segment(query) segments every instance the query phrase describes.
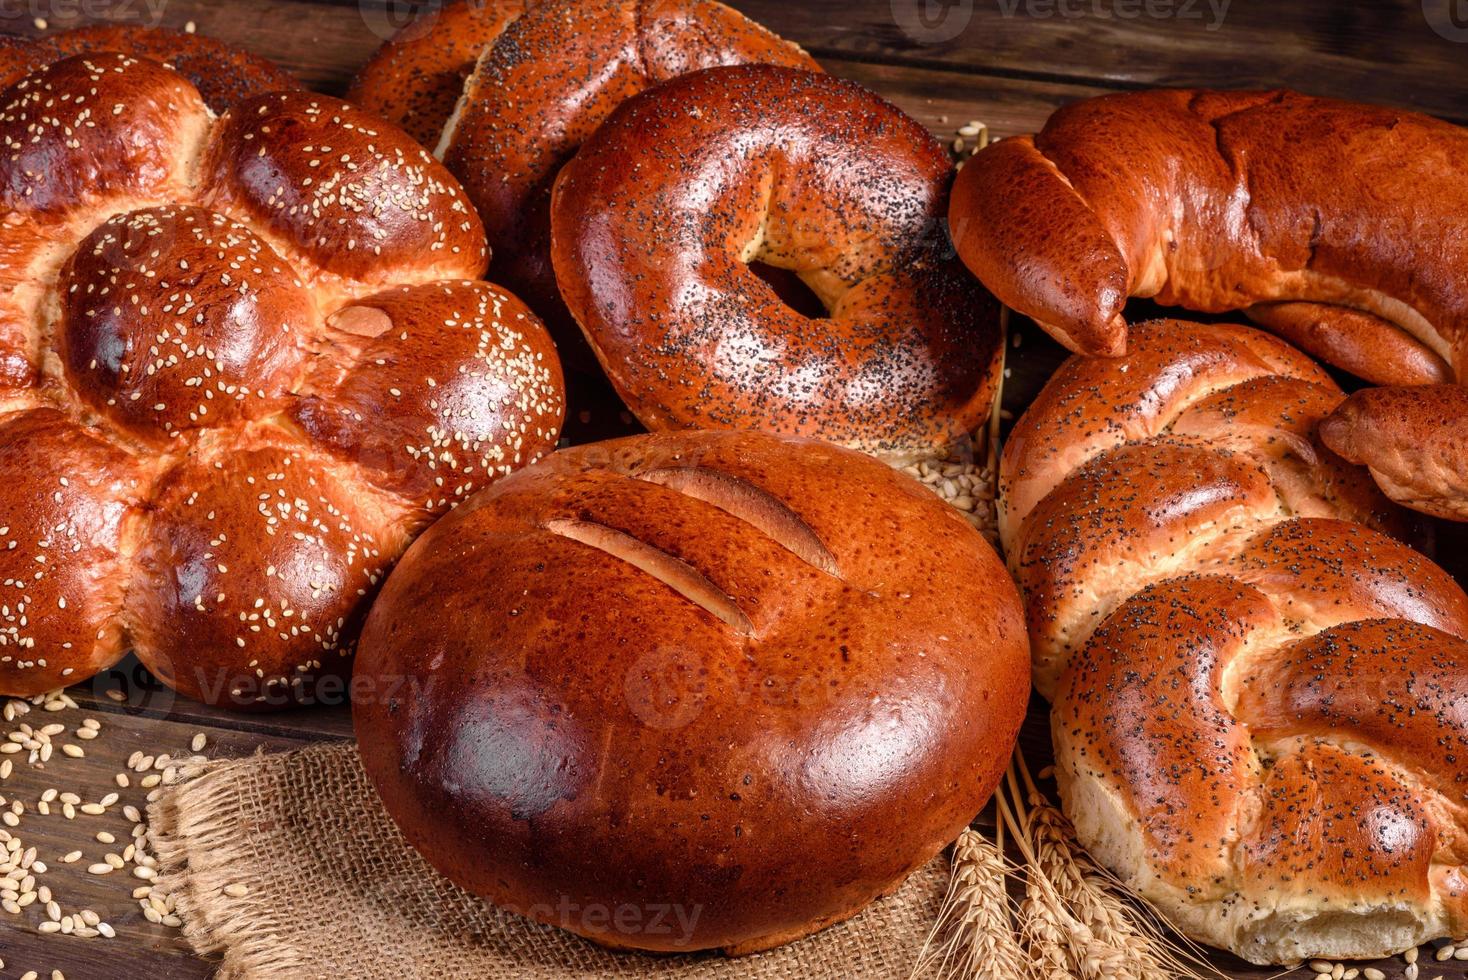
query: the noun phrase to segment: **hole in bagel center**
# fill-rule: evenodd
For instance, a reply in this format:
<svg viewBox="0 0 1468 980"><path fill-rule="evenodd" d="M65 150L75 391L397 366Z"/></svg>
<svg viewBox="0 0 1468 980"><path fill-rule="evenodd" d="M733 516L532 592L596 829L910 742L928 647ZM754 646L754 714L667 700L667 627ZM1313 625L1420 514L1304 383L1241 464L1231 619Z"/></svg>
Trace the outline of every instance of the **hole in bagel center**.
<svg viewBox="0 0 1468 980"><path fill-rule="evenodd" d="M802 316L813 319L829 317L829 311L817 295L794 271L765 263L757 259L746 262L750 271L769 286L784 305Z"/></svg>

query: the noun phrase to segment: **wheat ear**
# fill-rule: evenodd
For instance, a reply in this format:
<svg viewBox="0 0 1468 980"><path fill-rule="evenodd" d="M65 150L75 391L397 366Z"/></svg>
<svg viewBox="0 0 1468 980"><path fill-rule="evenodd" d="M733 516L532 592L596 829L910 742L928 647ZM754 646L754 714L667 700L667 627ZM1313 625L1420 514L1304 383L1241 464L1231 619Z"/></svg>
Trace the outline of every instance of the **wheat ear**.
<svg viewBox="0 0 1468 980"><path fill-rule="evenodd" d="M994 844L973 828L966 829L954 844L951 881L940 914L929 934L911 976L931 975L941 980L1025 980L1027 973L1025 956L1014 931L1012 902L1007 889L1008 876L1014 869L1003 853L1002 828Z"/></svg>
<svg viewBox="0 0 1468 980"><path fill-rule="evenodd" d="M1132 978L1142 980L1198 980L1225 976L1203 959L1198 948L1174 940L1156 911L1093 861L1079 845L1070 822L1037 787L1021 754L1017 752L1008 777L1011 794L1018 798L1022 792L1027 805L1024 817L1025 837L1033 852L1032 864L1051 885L1073 921L1081 927L1071 952L1080 976Z"/></svg>

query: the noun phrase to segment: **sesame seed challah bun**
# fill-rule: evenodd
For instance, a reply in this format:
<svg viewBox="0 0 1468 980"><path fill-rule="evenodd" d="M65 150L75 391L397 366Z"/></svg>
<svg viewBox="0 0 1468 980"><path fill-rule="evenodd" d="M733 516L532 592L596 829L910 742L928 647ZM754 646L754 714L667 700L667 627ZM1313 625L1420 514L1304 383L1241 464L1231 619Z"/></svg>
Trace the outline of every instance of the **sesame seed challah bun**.
<svg viewBox="0 0 1468 980"><path fill-rule="evenodd" d="M1002 536L1026 600L1036 687L1053 700L1051 722L1060 795L1081 843L1190 936L1260 964L1381 957L1468 931L1468 766L1468 598L1446 573L1397 539L1405 524L1362 472L1322 445L1315 427L1344 397L1327 376L1304 356L1256 329L1168 321L1133 325L1126 356L1067 361L1018 424L1004 450L1001 469Z"/></svg>
<svg viewBox="0 0 1468 980"><path fill-rule="evenodd" d="M343 684L361 615L384 572L423 526L473 491L554 447L562 414L561 378L553 346L537 319L512 295L479 280L487 254L480 223L453 177L401 131L339 100L291 91L251 96L217 119L188 79L161 64L113 52L73 56L33 71L0 94L0 497L0 694L29 695L84 680L132 647L154 673L186 695L234 708L274 707L315 698L324 683Z"/></svg>
<svg viewBox="0 0 1468 980"><path fill-rule="evenodd" d="M6 89L31 72L73 55L111 52L167 63L195 87L211 110L221 114L243 100L266 92L300 90L300 84L289 74L266 59L216 39L184 31L123 24L95 24L29 38L0 35L0 90Z"/></svg>

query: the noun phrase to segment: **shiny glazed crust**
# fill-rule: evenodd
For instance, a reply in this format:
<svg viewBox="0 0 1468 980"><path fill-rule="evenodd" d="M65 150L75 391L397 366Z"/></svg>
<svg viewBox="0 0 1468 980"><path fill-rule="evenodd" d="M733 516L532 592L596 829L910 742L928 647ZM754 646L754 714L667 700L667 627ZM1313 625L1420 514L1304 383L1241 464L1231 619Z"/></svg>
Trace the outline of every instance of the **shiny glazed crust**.
<svg viewBox="0 0 1468 980"><path fill-rule="evenodd" d="M475 280L487 258L480 225L462 191L444 169L398 130L338 100L300 93L255 95L217 120L184 76L158 63L105 53L70 57L26 76L0 96L0 390L0 693L26 696L83 680L133 647L152 671L189 696L235 708L276 707L317 696L323 683L341 692L360 617L385 571L419 528L476 489L554 447L562 414L561 380L553 346L536 318L511 294Z"/></svg>
<svg viewBox="0 0 1468 980"><path fill-rule="evenodd" d="M1125 357L1068 361L1017 425L1001 460L1002 532L1026 601L1036 686L1053 700L1051 717L1061 795L1082 843L1191 936L1259 963L1376 958L1468 929L1468 884L1461 871L1468 827L1467 722L1460 709L1468 695L1468 598L1446 573L1396 539L1403 525L1366 476L1327 450L1314 431L1343 395L1313 363L1276 340L1249 328L1159 321L1134 326Z"/></svg>
<svg viewBox="0 0 1468 980"><path fill-rule="evenodd" d="M1127 349L1126 299L1136 295L1200 311L1246 310L1253 319L1314 355L1379 385L1424 385L1463 381L1468 363L1468 130L1415 113L1282 92L1167 90L1106 96L1063 107L1036 135L1003 140L966 164L954 188L950 222L963 260L1001 300L1037 321L1075 352L1116 357ZM1351 457L1369 465L1387 493L1403 505L1459 520L1468 514L1468 451L1448 451L1424 460L1420 479L1399 472L1424 444L1443 441L1432 421L1457 416L1461 398L1440 388L1441 398L1420 393L1356 400L1337 432L1369 427L1377 441L1355 440ZM1408 402L1412 414L1366 419L1367 410Z"/></svg>
<svg viewBox="0 0 1468 980"><path fill-rule="evenodd" d="M345 98L402 128L428 149L435 148L480 54L490 48L511 22L535 5L534 0L451 0L427 6L378 50L354 78Z"/></svg>
<svg viewBox="0 0 1468 980"><path fill-rule="evenodd" d="M1028 674L1018 597L995 553L961 517L914 482L870 458L825 444L759 433L661 433L564 450L485 491L425 532L390 577L363 630L357 677L380 695L355 701L354 717L365 766L406 837L444 874L496 903L616 947L671 951L713 948L745 953L787 942L843 919L892 889L954 837L983 805L1002 773L1025 710ZM647 912L671 904L692 928L649 928ZM636 923L597 912L637 909Z"/></svg>
<svg viewBox="0 0 1468 980"><path fill-rule="evenodd" d="M942 221L953 167L945 152L919 124L860 86L821 74L767 66L740 66L691 73L625 102L561 172L553 199L554 259L562 293L624 401L649 429L748 428L820 438L883 455L921 454L959 439L988 417L996 386L1002 344L996 303L947 253ZM793 272L822 300L827 316L807 317L786 304L750 266L756 262Z"/></svg>
<svg viewBox="0 0 1468 980"><path fill-rule="evenodd" d="M302 86L289 74L263 58L210 37L162 28L147 28L131 25L97 24L29 39L0 36L0 89L8 88L32 71L77 54L113 52L169 64L199 91L205 103L216 113L223 113L244 100L266 92L299 90Z"/></svg>
<svg viewBox="0 0 1468 980"><path fill-rule="evenodd" d="M1468 521L1468 390L1459 385L1445 385L1368 389L1353 394L1321 426L1321 439L1343 458L1369 467L1378 484L1391 498L1418 511L1449 520Z"/></svg>
<svg viewBox="0 0 1468 980"><path fill-rule="evenodd" d="M553 0L540 4L510 24L493 46L485 50L443 135L440 151L445 164L462 182L483 219L494 258L493 274L528 301L547 321L567 358L594 367L574 324L561 303L550 256L549 208L553 183L562 166L623 100L683 73L712 66L758 63L819 70L806 53L722 4L708 0Z"/></svg>

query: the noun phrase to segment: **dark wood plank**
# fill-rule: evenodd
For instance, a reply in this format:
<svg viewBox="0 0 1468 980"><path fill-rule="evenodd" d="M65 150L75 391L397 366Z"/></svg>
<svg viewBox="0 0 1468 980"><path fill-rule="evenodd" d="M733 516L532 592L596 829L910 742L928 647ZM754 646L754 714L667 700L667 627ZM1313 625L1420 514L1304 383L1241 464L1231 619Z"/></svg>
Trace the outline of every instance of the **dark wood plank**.
<svg viewBox="0 0 1468 980"><path fill-rule="evenodd" d="M1126 88L1155 86L1292 87L1316 94L1399 105L1462 120L1468 113L1468 14L1457 0L1383 0L1359 4L1226 0L884 0L859 4L840 0L729 0L732 5L808 47L814 55L956 69L1028 79L1097 82Z"/></svg>
<svg viewBox="0 0 1468 980"><path fill-rule="evenodd" d="M292 0L253 0L248 4L220 4L207 0L171 0L163 22L178 29L192 23L200 33L230 39L244 38L245 47L284 66L314 90L340 95L354 73L378 46L388 20L366 9ZM978 76L963 70L909 67L848 59L834 54L822 60L828 71L858 81L883 94L940 136L951 138L955 127L972 118L981 118L997 137L1033 131L1061 104L1112 90L1108 87L1069 82L1049 82L991 76ZM0 30L27 35L39 33L34 23L23 18L0 19ZM49 32L74 21L47 21Z"/></svg>
<svg viewBox="0 0 1468 980"><path fill-rule="evenodd" d="M1116 88L1174 85L1237 87L1290 86L1318 94L1396 104L1460 120L1468 116L1468 26L1455 26L1449 6L1461 0L1393 0L1353 5L1273 2L1269 0L1122 0L814 0L733 0L733 5L801 43L823 60L872 62L1037 82ZM373 47L399 23L402 5L385 0L341 4L278 0L223 4L202 0L173 0L162 8L161 22L178 28L192 21L201 32L239 40L297 72L305 82L324 91L337 91ZM53 29L110 13L113 19L153 20L142 0L118 0L114 6L42 0L34 9L54 11L46 23ZM32 33L38 28L24 4L0 9L0 25L9 32Z"/></svg>
<svg viewBox="0 0 1468 980"><path fill-rule="evenodd" d="M36 929L48 916L42 902L36 900L18 915L0 911L0 958L5 961L4 977L16 977L31 969L48 978L51 970L60 970L71 980L99 980L118 977L202 978L212 974L212 966L194 955L175 929L148 921L131 892L146 883L131 874L134 865L99 876L87 870L110 853L121 856L132 837L133 824L124 813L125 805L145 809L150 788L142 780L162 775L156 765L145 773L128 769L127 760L136 752L156 758L164 752L181 761L191 757L194 736L203 733L208 739L201 752L212 758L240 756L261 750L282 751L321 737L314 731L273 735L197 723L194 719L164 719L148 714L130 714L96 687L74 689L79 708L50 712L35 708L0 727L0 741L25 723L36 729L57 723L66 730L50 737L55 748L49 761L29 763L29 752L0 755L0 766L10 760L12 771L0 784L1 813L19 800L25 807L16 827L0 825L0 829L22 842L21 851L34 847L47 871L36 875L36 885L48 886L62 916L93 910L116 931L116 938L42 934ZM100 815L76 811L68 820L58 794L71 792L87 803L98 803L114 792L120 797ZM87 718L101 726L97 738L85 740L76 734ZM50 814L40 814L38 804L50 789L59 797L48 804ZM63 743L78 747L84 755L75 759L59 749ZM78 849L84 853L75 863L62 862L61 857ZM99 831L113 834L113 844L96 840ZM118 785L117 774L126 774L129 786Z"/></svg>

